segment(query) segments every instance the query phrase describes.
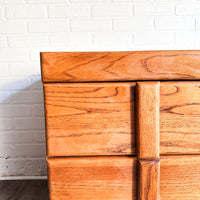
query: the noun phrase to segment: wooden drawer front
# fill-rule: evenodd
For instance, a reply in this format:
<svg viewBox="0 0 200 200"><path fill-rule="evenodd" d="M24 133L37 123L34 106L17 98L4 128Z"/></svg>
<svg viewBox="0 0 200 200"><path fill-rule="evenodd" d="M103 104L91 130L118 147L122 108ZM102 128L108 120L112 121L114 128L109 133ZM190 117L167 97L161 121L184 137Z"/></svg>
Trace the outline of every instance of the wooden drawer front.
<svg viewBox="0 0 200 200"><path fill-rule="evenodd" d="M47 150L48 156L62 156L85 155L135 155L135 139L136 131L135 118L137 106L135 100L137 96L135 83L79 83L70 84L68 83L64 84L44 84L45 94L46 119L47 137ZM160 154L200 154L200 136L199 132L200 128L200 82L160 82Z"/></svg>
<svg viewBox="0 0 200 200"><path fill-rule="evenodd" d="M161 82L160 89L160 154L199 154L200 152L200 99L200 82L195 81L193 82Z"/></svg>
<svg viewBox="0 0 200 200"><path fill-rule="evenodd" d="M64 200L68 199L73 200L115 200L127 200L132 199L132 197L136 195L136 180L137 164L136 159L124 157L78 157L76 158L55 158L57 159L49 158L48 161L49 187L51 200Z"/></svg>
<svg viewBox="0 0 200 200"><path fill-rule="evenodd" d="M126 154L135 154L135 141L133 135L135 135L134 102L135 88L135 83L111 83L105 84L99 83L101 84L44 84L45 90L46 115L47 125L47 144L48 146L47 151L49 156L85 155L103 155Z"/></svg>
<svg viewBox="0 0 200 200"><path fill-rule="evenodd" d="M137 170L137 159L133 157L117 157L94 157L60 158L48 158L49 187L51 200L66 200L64 199L77 200L81 199L84 200L136 200ZM160 195L162 200L195 200L200 199L200 156L162 156L160 162Z"/></svg>

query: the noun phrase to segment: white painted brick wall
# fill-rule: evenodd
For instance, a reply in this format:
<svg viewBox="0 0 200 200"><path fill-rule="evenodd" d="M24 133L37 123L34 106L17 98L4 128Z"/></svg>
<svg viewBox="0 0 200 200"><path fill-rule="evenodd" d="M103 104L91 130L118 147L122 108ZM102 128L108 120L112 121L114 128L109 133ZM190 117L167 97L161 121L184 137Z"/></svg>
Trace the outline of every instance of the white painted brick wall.
<svg viewBox="0 0 200 200"><path fill-rule="evenodd" d="M47 7L39 5L14 5L12 6L7 6L6 9L6 17L9 19L20 19L37 18L44 18L47 14Z"/></svg>
<svg viewBox="0 0 200 200"><path fill-rule="evenodd" d="M85 18L77 18L71 19L71 31L84 32L95 32L108 31L112 31L112 20L104 17L105 18L96 18L89 17Z"/></svg>
<svg viewBox="0 0 200 200"><path fill-rule="evenodd" d="M148 1L145 3L135 3L134 6L134 15L138 15L145 16L145 15L150 16L157 16L168 15L166 16L174 15L175 4L172 2L171 1L167 2L148 2Z"/></svg>
<svg viewBox="0 0 200 200"><path fill-rule="evenodd" d="M156 50L160 49L164 50L175 49L200 49L200 0L87 0L0 0L0 164L0 177L13 176L46 176L45 149L44 112L42 85L40 79L40 51L69 51L138 50Z"/></svg>
<svg viewBox="0 0 200 200"><path fill-rule="evenodd" d="M87 4L83 4L79 3L81 4L73 4L69 5L65 4L55 4L49 6L49 17L52 18L65 18L65 17L88 16L90 15L90 8Z"/></svg>
<svg viewBox="0 0 200 200"><path fill-rule="evenodd" d="M132 31L130 32L139 31L143 31L154 30L154 17L152 16L134 16L132 17L127 17L115 19L113 19L113 27L114 31L126 31L124 32Z"/></svg>
<svg viewBox="0 0 200 200"><path fill-rule="evenodd" d="M155 18L155 28L158 30L191 30L191 31L195 30L195 17L187 16L161 16Z"/></svg>
<svg viewBox="0 0 200 200"><path fill-rule="evenodd" d="M109 17L115 16L119 17L126 16L131 16L133 13L133 5L130 3L100 3L102 4L97 4L92 7L92 15L95 16L111 16Z"/></svg>
<svg viewBox="0 0 200 200"><path fill-rule="evenodd" d="M48 19L42 20L44 19L39 19L41 20L32 20L28 21L28 32L33 33L45 33L58 32L62 32L69 31L68 20L66 19Z"/></svg>

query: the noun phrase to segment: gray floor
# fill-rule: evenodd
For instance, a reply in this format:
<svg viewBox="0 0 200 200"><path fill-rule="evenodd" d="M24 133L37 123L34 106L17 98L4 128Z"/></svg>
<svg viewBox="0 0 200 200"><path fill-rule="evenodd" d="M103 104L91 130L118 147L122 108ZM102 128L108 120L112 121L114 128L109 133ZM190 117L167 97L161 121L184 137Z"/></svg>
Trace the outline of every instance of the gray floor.
<svg viewBox="0 0 200 200"><path fill-rule="evenodd" d="M6 180L4 181L0 181L0 200L48 200L48 188L47 181L45 180L22 180L16 181Z"/></svg>

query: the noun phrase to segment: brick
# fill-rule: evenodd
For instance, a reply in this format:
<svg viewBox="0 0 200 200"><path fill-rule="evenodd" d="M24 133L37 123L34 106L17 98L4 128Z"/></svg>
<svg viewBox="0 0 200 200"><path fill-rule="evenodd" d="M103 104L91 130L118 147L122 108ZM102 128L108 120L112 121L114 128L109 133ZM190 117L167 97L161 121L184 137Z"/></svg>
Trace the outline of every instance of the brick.
<svg viewBox="0 0 200 200"><path fill-rule="evenodd" d="M46 175L46 159L44 158L1 158L0 160L1 166L0 171L0 175L1 177L14 176L20 176L24 175L29 176L42 176Z"/></svg>
<svg viewBox="0 0 200 200"><path fill-rule="evenodd" d="M44 143L45 141L45 131L43 130L24 130L16 131L18 130L12 131L6 130L4 131L0 131L0 144L15 144L13 143L20 144L33 143L37 142L40 143Z"/></svg>
<svg viewBox="0 0 200 200"><path fill-rule="evenodd" d="M175 39L176 43L190 43L188 44L192 43L197 44L195 43L200 43L200 31L190 32L192 31L182 31L180 32L176 32L175 35Z"/></svg>
<svg viewBox="0 0 200 200"><path fill-rule="evenodd" d="M94 33L94 45L99 45L108 46L106 45L115 46L126 46L130 45L133 41L132 40L132 34L130 33L119 33L108 32L104 33Z"/></svg>
<svg viewBox="0 0 200 200"><path fill-rule="evenodd" d="M0 8L0 19L6 18L4 17L5 15L5 10L3 6L1 7Z"/></svg>
<svg viewBox="0 0 200 200"><path fill-rule="evenodd" d="M40 52L43 52L50 51L50 47L46 48L41 48L35 47L35 48L30 50L29 55L30 53L30 61L33 62L40 62Z"/></svg>
<svg viewBox="0 0 200 200"><path fill-rule="evenodd" d="M27 117L25 118L15 118L13 123L14 127L18 130L20 129L21 130L39 130L44 129L45 125L44 127L44 118L42 117Z"/></svg>
<svg viewBox="0 0 200 200"><path fill-rule="evenodd" d="M1 21L0 24L0 34L6 34L15 33L13 34L25 33L26 31L26 26L25 21Z"/></svg>
<svg viewBox="0 0 200 200"><path fill-rule="evenodd" d="M89 33L85 33L73 32L75 33L71 33L70 36L70 45L75 46L81 46L85 47L93 45L92 44L92 35Z"/></svg>
<svg viewBox="0 0 200 200"><path fill-rule="evenodd" d="M18 93L16 93L16 94L12 96L11 101L14 103L42 103L43 101L43 91L22 91Z"/></svg>
<svg viewBox="0 0 200 200"><path fill-rule="evenodd" d="M50 42L52 46L63 46L70 45L74 46L87 45L92 45L92 35L89 33L82 33L75 32L71 33L68 33L58 34L50 36Z"/></svg>
<svg viewBox="0 0 200 200"><path fill-rule="evenodd" d="M176 49L182 50L186 50L184 49L191 50L198 50L200 46L198 46L194 44L176 44L172 43L174 44L157 44L141 45L136 45L135 43L134 47L135 49L140 50L146 51L147 50L178 50Z"/></svg>
<svg viewBox="0 0 200 200"><path fill-rule="evenodd" d="M53 20L54 19L50 20L49 19L47 20L33 20L28 22L28 28L29 32L38 33L42 33L42 32L46 33L51 32L58 32L67 31L69 30L68 21L66 20L61 19Z"/></svg>
<svg viewBox="0 0 200 200"><path fill-rule="evenodd" d="M34 131L33 134L33 142L43 142L44 143L46 139L45 138L45 130L40 130L38 131Z"/></svg>
<svg viewBox="0 0 200 200"><path fill-rule="evenodd" d="M7 63L0 63L0 77L4 77L9 76L9 64Z"/></svg>
<svg viewBox="0 0 200 200"><path fill-rule="evenodd" d="M56 3L54 4L59 3L66 3L66 0L27 0L27 3Z"/></svg>
<svg viewBox="0 0 200 200"><path fill-rule="evenodd" d="M144 31L142 32L135 32L134 35L134 43L137 44L145 44L143 45L148 44L169 44L174 42L174 34L173 32L163 31L158 32L154 31Z"/></svg>
<svg viewBox="0 0 200 200"><path fill-rule="evenodd" d="M8 19L12 19L25 18L25 19L30 18L44 18L46 15L46 8L45 6L31 5L16 5L12 6L7 6L6 11L6 15Z"/></svg>
<svg viewBox="0 0 200 200"><path fill-rule="evenodd" d="M106 2L108 0L71 0L71 2L84 2L95 3L102 2Z"/></svg>
<svg viewBox="0 0 200 200"><path fill-rule="evenodd" d="M11 5L16 4L21 4L25 3L25 0L0 0L0 4L13 4Z"/></svg>
<svg viewBox="0 0 200 200"><path fill-rule="evenodd" d="M191 3L186 3L180 4L182 3L177 4L176 9L176 14L178 15L182 15L184 16L189 15L193 16L196 15L200 15L200 1L199 3L195 3L189 2Z"/></svg>
<svg viewBox="0 0 200 200"><path fill-rule="evenodd" d="M196 29L199 30L200 28L200 17L197 17L196 20Z"/></svg>
<svg viewBox="0 0 200 200"><path fill-rule="evenodd" d="M8 36L8 42L10 47L38 47L47 46L49 45L48 36L40 35L18 35L16 36Z"/></svg>
<svg viewBox="0 0 200 200"><path fill-rule="evenodd" d="M125 2L140 2L153 1L151 0L123 0L124 3ZM122 0L111 0L114 2L121 2ZM162 0L158 0L160 1ZM156 1L157 0L155 0L155 1ZM166 1L167 1L168 0L166 0ZM170 1L171 0L169 0L169 1Z"/></svg>
<svg viewBox="0 0 200 200"><path fill-rule="evenodd" d="M124 3L104 3L102 4L97 4L93 6L92 11L93 16L127 16L132 15L132 4Z"/></svg>
<svg viewBox="0 0 200 200"><path fill-rule="evenodd" d="M87 31L85 32L92 31L107 31L112 30L112 23L110 19L94 18L96 19L88 18L84 18L86 19L80 18L76 18L78 19L72 19L71 24L72 31Z"/></svg>
<svg viewBox="0 0 200 200"><path fill-rule="evenodd" d="M0 118L0 130L11 130L13 125L13 123L12 119L6 118ZM0 155L2 155L1 153Z"/></svg>
<svg viewBox="0 0 200 200"><path fill-rule="evenodd" d="M43 85L41 81L41 75L37 76L39 77L35 76L34 78L31 78L31 89L33 90L36 89L34 90L38 90L42 91L43 89Z"/></svg>
<svg viewBox="0 0 200 200"><path fill-rule="evenodd" d="M91 15L90 14L90 6L89 8L88 4L78 3L80 4L71 4L71 6L69 6L69 9L70 17L87 16Z"/></svg>
<svg viewBox="0 0 200 200"><path fill-rule="evenodd" d="M0 155L3 155L3 157L16 158L36 157L41 157L45 156L46 152L45 151L45 144L11 144L1 144L0 147Z"/></svg>
<svg viewBox="0 0 200 200"><path fill-rule="evenodd" d="M44 116L44 105L43 104L39 104L37 105L32 105L31 109L32 107L32 112L31 112L33 116Z"/></svg>
<svg viewBox="0 0 200 200"><path fill-rule="evenodd" d="M0 134L0 144L4 144L21 143L29 143L33 142L33 135L32 131L18 131L14 130L16 131L1 131Z"/></svg>
<svg viewBox="0 0 200 200"><path fill-rule="evenodd" d="M16 76L31 75L40 75L40 64L38 62L28 63L24 62L22 63L14 63L10 64L10 72L12 76Z"/></svg>
<svg viewBox="0 0 200 200"><path fill-rule="evenodd" d="M61 34L57 34L50 36L50 44L53 46L64 46L69 45L70 41L70 33L63 33Z"/></svg>
<svg viewBox="0 0 200 200"><path fill-rule="evenodd" d="M1 105L0 103L0 117L9 117L24 116L30 116L31 114L31 106L19 105Z"/></svg>
<svg viewBox="0 0 200 200"><path fill-rule="evenodd" d="M134 15L139 15L143 16L147 15L151 16L158 15L173 15L174 13L175 7L173 3L163 2L147 2L143 3L139 2L141 3L135 3L134 6Z"/></svg>
<svg viewBox="0 0 200 200"><path fill-rule="evenodd" d="M114 19L114 30L117 31L131 31L148 30L153 30L154 28L154 21L153 17L130 17L128 18Z"/></svg>
<svg viewBox="0 0 200 200"><path fill-rule="evenodd" d="M10 48L3 48L1 49L0 50L0 62L13 62L24 61L28 60L28 51L26 49Z"/></svg>
<svg viewBox="0 0 200 200"><path fill-rule="evenodd" d="M29 86L30 84L30 80L28 78L24 78L22 79L21 77L17 78L13 78L10 77L6 78L1 78L0 81L1 82L0 86L0 90L2 91L5 90L3 91L16 90L22 90Z"/></svg>
<svg viewBox="0 0 200 200"><path fill-rule="evenodd" d="M49 16L54 18L65 17L84 16L88 16L90 13L90 12L89 8L87 4L54 4L56 5L52 4L54 5L50 5L49 12Z"/></svg>
<svg viewBox="0 0 200 200"><path fill-rule="evenodd" d="M22 91L29 89L31 83L29 78L27 77L23 78L25 77L18 77L20 78L15 78L11 79L12 83L11 81L12 87L11 86L12 90L16 91L16 92L20 91L24 90Z"/></svg>
<svg viewBox="0 0 200 200"><path fill-rule="evenodd" d="M65 46L61 47L63 46L49 46L47 47L37 47L30 49L29 53L30 55L30 61L36 62L40 62L40 52L55 51L66 51L66 47ZM61 33L57 33L55 34L59 34Z"/></svg>
<svg viewBox="0 0 200 200"><path fill-rule="evenodd" d="M156 29L159 30L194 30L195 26L195 18L193 17L166 17L162 16L164 17L157 17L155 23L156 21Z"/></svg>
<svg viewBox="0 0 200 200"><path fill-rule="evenodd" d="M7 45L6 37L4 36L0 36L0 48L8 46Z"/></svg>
<svg viewBox="0 0 200 200"><path fill-rule="evenodd" d="M188 0L154 0L155 2L175 2L175 3L184 3L184 2L188 2ZM196 0L190 0L190 2L193 2L196 1ZM198 0L197 0L198 1Z"/></svg>
<svg viewBox="0 0 200 200"><path fill-rule="evenodd" d="M10 101L10 92L8 92L0 91L0 103L2 104L11 102Z"/></svg>

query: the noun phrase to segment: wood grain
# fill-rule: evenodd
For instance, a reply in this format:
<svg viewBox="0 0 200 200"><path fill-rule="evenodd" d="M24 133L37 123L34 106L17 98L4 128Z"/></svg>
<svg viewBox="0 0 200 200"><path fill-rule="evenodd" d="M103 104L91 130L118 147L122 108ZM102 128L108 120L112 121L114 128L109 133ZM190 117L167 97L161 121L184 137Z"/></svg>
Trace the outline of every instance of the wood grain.
<svg viewBox="0 0 200 200"><path fill-rule="evenodd" d="M162 157L160 165L160 190L161 200L196 200L200 199L200 157L199 155L193 156L188 155L184 156L178 155L180 156L166 156Z"/></svg>
<svg viewBox="0 0 200 200"><path fill-rule="evenodd" d="M65 83L63 84L44 84L45 94L47 142L47 150L48 156L86 155L135 155L135 101L135 83L84 83L80 84L74 83ZM200 82L197 81L193 82L160 82L160 154L200 154L200 106L199 102L200 96Z"/></svg>
<svg viewBox="0 0 200 200"><path fill-rule="evenodd" d="M139 164L138 171L139 173L138 178L139 176L138 183L138 192L139 190L138 196L138 200L160 200L159 189L160 191L160 163L159 159L146 159L144 160L139 160Z"/></svg>
<svg viewBox="0 0 200 200"><path fill-rule="evenodd" d="M42 77L43 82L79 82L102 81L109 81L154 80L195 80L200 79L200 51L182 51L140 51L118 52L42 52L41 55Z"/></svg>
<svg viewBox="0 0 200 200"><path fill-rule="evenodd" d="M136 193L136 176L137 171L136 169L137 165L136 158L126 157L78 157L74 158L48 158L49 187L51 200L64 200L68 199L73 200L123 200L135 199Z"/></svg>
<svg viewBox="0 0 200 200"><path fill-rule="evenodd" d="M159 136L159 109L160 87L160 82L138 82L137 85L137 139L137 149L138 153L137 154L138 158L143 159L154 159L159 158L159 145L160 141Z"/></svg>
<svg viewBox="0 0 200 200"><path fill-rule="evenodd" d="M167 82L161 83L160 92L160 152L163 154L199 154L200 152L200 99L200 81L195 81L193 82Z"/></svg>
<svg viewBox="0 0 200 200"><path fill-rule="evenodd" d="M135 154L135 105L134 101L135 89L135 83L113 83L106 84L101 83L97 84L44 84L45 96L46 121L47 139L47 152L48 156L87 155L116 155Z"/></svg>
<svg viewBox="0 0 200 200"><path fill-rule="evenodd" d="M118 157L113 156L111 157L89 157L55 158L48 158L49 187L51 200L66 200L64 199L77 200L81 199L84 200L129 200L136 200L137 164L136 158L132 157L126 157L122 156ZM196 200L200 199L200 155L194 156L161 156L160 165L160 200Z"/></svg>

